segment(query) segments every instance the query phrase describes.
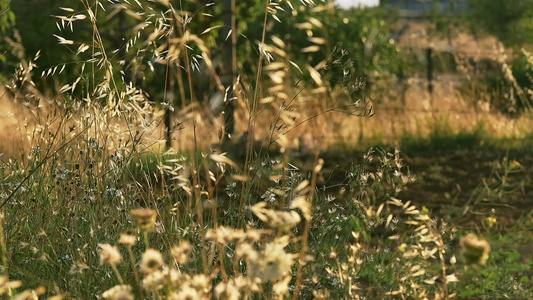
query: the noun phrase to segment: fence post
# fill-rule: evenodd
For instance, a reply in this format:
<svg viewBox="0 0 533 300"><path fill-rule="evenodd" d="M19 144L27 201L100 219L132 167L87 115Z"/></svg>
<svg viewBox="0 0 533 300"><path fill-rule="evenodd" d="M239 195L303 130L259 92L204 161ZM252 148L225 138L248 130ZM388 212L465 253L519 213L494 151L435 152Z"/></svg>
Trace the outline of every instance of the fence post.
<svg viewBox="0 0 533 300"><path fill-rule="evenodd" d="M426 52L427 60L427 78L428 84L427 86L429 95L431 96L433 92L433 69L432 52L433 52L432 48L428 47Z"/></svg>

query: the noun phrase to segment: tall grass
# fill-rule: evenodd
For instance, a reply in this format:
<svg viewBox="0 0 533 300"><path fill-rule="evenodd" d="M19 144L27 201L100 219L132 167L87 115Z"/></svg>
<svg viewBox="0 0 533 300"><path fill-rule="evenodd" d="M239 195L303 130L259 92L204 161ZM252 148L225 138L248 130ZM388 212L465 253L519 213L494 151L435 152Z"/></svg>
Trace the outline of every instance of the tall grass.
<svg viewBox="0 0 533 300"><path fill-rule="evenodd" d="M245 159L209 147L222 139L225 129L194 101L194 70L200 57L210 71L215 73L210 51L198 33L191 32L188 25L197 14L181 10L164 1L125 5L121 8L139 21L125 51L135 51L133 64L150 68L153 62L163 64L168 76L175 77L183 99L182 124L186 129L174 146L185 145L179 151L164 148L163 115L174 105L168 102L158 106L149 101L146 92L125 77L117 68L129 62L117 62L101 38L98 21L110 8L107 3L82 1L85 11L62 8L68 14L58 17L58 27L64 31L79 22L88 22L92 31L91 42L79 42L56 35L60 44L70 45L82 59L76 70L80 75L74 82L60 84L57 99L42 95L32 88L32 71L37 59L21 65L16 78L9 86L16 101L28 101L26 108L34 118L33 125L20 130L32 146L19 156L2 158L0 186L2 276L0 280L0 294L19 299L49 298L168 299L344 298L349 299L382 298L445 298L453 296L452 286L457 280L454 266L456 259L449 245L455 240L456 228L397 198L399 194L414 179L402 162L398 149L392 153L370 151L354 165L338 195L334 196L321 189L324 161L319 158L319 140L328 133L314 130L311 142L297 136L302 124L322 126L328 113L340 112L351 115L368 116L371 109L360 102L352 105L328 104L334 97L316 67L295 65L284 50L285 44L279 37L267 36L267 22L293 7L288 3L267 0L254 88L238 80L233 88L235 95L230 100L242 104L247 134L228 149L246 149ZM461 242L465 249L473 249L469 262L488 254L484 242L472 237ZM311 163L299 168L290 162L296 154L306 155ZM72 67L61 64L46 71L43 75L52 76ZM310 80L304 83L294 79L292 71L306 73Z"/></svg>

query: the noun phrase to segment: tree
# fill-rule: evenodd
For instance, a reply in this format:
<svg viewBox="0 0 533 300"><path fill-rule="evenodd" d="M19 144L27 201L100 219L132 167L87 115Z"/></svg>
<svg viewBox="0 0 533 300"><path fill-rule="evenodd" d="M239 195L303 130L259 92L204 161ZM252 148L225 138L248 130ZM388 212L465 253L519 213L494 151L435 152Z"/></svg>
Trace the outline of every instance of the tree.
<svg viewBox="0 0 533 300"><path fill-rule="evenodd" d="M470 0L470 24L475 31L481 29L495 35L508 46L520 46L529 43L533 43L533 37L530 32L533 32L533 0Z"/></svg>

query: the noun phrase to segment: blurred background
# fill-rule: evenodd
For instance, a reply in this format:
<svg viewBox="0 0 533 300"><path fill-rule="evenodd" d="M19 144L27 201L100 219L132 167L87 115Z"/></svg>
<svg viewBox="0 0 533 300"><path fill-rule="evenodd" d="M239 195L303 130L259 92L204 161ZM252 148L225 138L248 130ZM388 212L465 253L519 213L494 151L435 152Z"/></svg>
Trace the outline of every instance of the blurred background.
<svg viewBox="0 0 533 300"><path fill-rule="evenodd" d="M290 97L303 90L292 104L305 108L297 120L319 115L311 127L304 122L289 134L315 146L326 148L339 143L350 147L380 143L396 143L408 134L424 137L438 129L451 132L483 130L500 137L527 137L531 125L529 115L532 100L531 51L533 40L533 1L431 0L339 0L334 1L303 1L289 5L280 2L275 18L267 20L268 42L283 50L283 56L274 54L269 63L286 59L299 68L289 66L284 78L284 92ZM152 41L152 49L144 49L150 38L150 31L158 26L153 16L164 8L165 1L150 3L114 1L100 8L84 1L3 0L0 18L0 80L5 85L18 88L18 92L6 92L1 100L20 98L13 108L2 112L4 132L12 132L21 112L16 112L21 103L28 105L43 98L52 99L63 98L66 84L76 82L76 89L68 91L69 97L82 97L90 88L81 68L93 58L84 46L91 46L94 31L82 12L89 6L100 14L97 24L103 47L112 52L113 71L123 79L118 85L132 85L141 89L153 103L164 109L172 105L173 111L168 113L167 128L187 121L179 113L193 103L214 108L213 121L221 110L221 83L226 89L238 76L241 86L227 115L235 116L225 131L239 135L246 132L246 102L252 97L264 16L263 1L252 0L211 2L202 0L177 2L188 19L187 30L196 35L210 52L212 66L207 65L197 46L191 47L188 59L195 67L191 71L193 84L172 82L173 90L169 89L168 67L158 58L160 41ZM355 104L371 107L376 116L363 120L352 117L353 112L337 112L339 107L347 108ZM280 98L269 102L276 94L264 92L265 106L280 106L284 100ZM32 80L16 74L21 63L31 67ZM316 68L324 81L318 84L308 71L306 65ZM17 142L5 142L3 151L12 152L20 143L20 135ZM322 115L329 108L335 116L334 122ZM276 84L270 75L263 75L271 88ZM255 140L263 140L268 133L258 131ZM267 116L263 128L267 131L273 119ZM175 63L176 72L185 63L183 59ZM310 83L324 91L306 89ZM271 37L279 38L284 44L272 42ZM187 146L169 142L175 148ZM212 142L215 137L205 139Z"/></svg>

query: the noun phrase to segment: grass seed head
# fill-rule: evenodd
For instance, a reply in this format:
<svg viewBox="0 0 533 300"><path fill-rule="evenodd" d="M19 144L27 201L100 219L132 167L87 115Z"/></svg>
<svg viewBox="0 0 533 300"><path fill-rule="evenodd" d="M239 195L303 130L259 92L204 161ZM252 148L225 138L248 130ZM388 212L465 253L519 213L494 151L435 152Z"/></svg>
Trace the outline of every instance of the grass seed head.
<svg viewBox="0 0 533 300"><path fill-rule="evenodd" d="M2 275L4 276L0 276L0 295L2 295L7 293L12 289L18 288L22 286L22 282L20 281L8 281L8 276L6 275Z"/></svg>

